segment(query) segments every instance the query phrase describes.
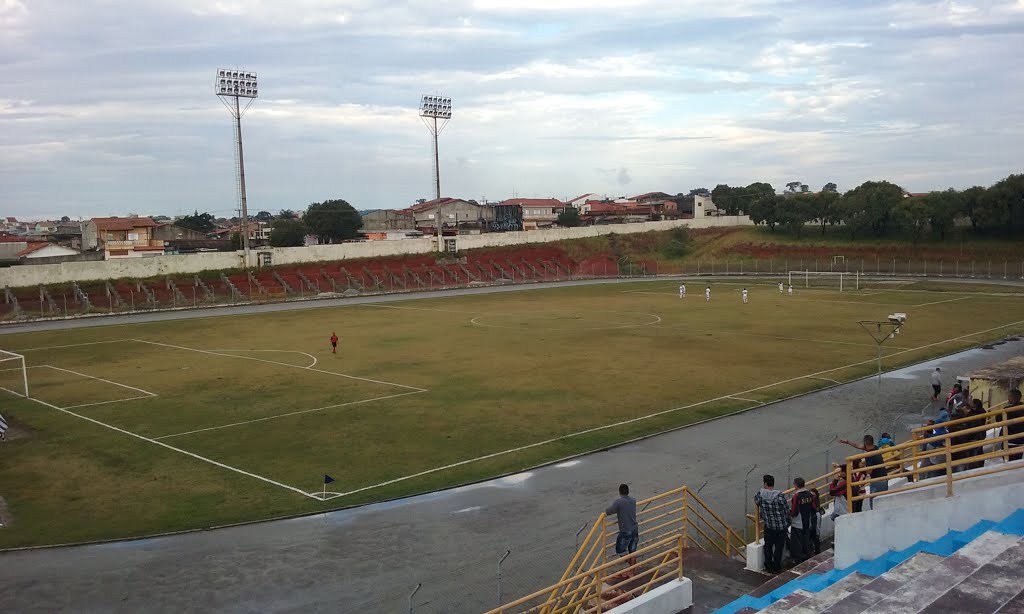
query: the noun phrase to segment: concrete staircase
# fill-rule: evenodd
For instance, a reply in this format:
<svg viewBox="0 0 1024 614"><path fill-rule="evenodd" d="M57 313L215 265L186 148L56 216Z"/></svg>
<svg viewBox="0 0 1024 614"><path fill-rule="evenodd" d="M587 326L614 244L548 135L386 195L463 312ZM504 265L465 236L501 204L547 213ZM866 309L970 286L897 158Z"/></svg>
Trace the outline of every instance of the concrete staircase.
<svg viewBox="0 0 1024 614"><path fill-rule="evenodd" d="M1020 510L1000 522L980 521L965 531L951 531L937 540L917 543L903 550L890 552L871 560L863 560L843 570L833 569L831 551L809 560L793 571L801 574L796 579L771 582L717 610L715 614L746 614L755 612L805 614L860 614L937 614L943 612L956 612L984 614L1024 612L1024 513Z"/></svg>

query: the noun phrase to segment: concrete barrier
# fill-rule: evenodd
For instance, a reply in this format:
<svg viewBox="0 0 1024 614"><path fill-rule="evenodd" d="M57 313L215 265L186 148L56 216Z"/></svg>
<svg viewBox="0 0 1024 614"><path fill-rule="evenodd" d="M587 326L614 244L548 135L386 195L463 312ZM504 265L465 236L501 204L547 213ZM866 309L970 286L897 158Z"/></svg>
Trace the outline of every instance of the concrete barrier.
<svg viewBox="0 0 1024 614"><path fill-rule="evenodd" d="M676 614L684 611L693 605L693 588L691 579L683 577L658 587L641 596L627 602L608 611L608 614Z"/></svg>
<svg viewBox="0 0 1024 614"><path fill-rule="evenodd" d="M20 287L122 278L142 278L199 273L203 271L242 268L244 264L242 252L209 252L197 254L174 255L37 265L23 265L0 269L0 287ZM753 226L748 216L722 216L715 217L630 224L622 224L457 236L456 241L457 250L464 250L532 244L612 234L628 234L667 230L679 227L696 228ZM306 263L368 258L377 258L430 253L436 248L433 238L387 241L373 241L299 247L254 249L249 264L252 268L258 266L257 252L269 252L272 265L292 265Z"/></svg>

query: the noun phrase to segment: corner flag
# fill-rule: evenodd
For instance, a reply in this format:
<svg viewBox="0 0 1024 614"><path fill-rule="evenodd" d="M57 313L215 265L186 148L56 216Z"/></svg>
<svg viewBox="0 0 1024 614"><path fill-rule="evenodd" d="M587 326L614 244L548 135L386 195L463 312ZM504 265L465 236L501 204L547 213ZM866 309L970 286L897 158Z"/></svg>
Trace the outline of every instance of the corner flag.
<svg viewBox="0 0 1024 614"><path fill-rule="evenodd" d="M324 485L329 484L335 482L334 478L326 474L324 476Z"/></svg>

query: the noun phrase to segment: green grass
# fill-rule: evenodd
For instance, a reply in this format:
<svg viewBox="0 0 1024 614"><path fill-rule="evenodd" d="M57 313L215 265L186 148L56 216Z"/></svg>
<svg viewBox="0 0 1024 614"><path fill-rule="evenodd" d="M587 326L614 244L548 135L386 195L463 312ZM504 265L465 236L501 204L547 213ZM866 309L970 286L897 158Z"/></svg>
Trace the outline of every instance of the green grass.
<svg viewBox="0 0 1024 614"><path fill-rule="evenodd" d="M729 395L768 402L827 385L808 374L843 381L873 373L875 348L855 320L883 318L894 310L911 314L907 328L886 350L885 367L895 367L1024 331L1024 297L981 295L978 287L942 288L942 292L883 290L864 292L800 291L792 298L781 296L767 281L751 282L752 304L740 304L738 284L714 282L714 302L705 304L696 283L686 301L677 299L675 283L661 281L552 289L238 316L225 316L3 336L2 348L27 354L33 397L98 422L93 422L3 392L4 414L15 427L0 459L0 491L15 521L0 532L0 548L152 534L330 509L427 491L514 471L752 406ZM331 490L352 493L323 503L288 488L318 492L324 472L338 479ZM181 453L186 451L281 484L277 485ZM332 356L326 341L333 329L342 337L340 354ZM0 372L0 387L17 386L16 372ZM489 455L493 457L434 472L430 470Z"/></svg>

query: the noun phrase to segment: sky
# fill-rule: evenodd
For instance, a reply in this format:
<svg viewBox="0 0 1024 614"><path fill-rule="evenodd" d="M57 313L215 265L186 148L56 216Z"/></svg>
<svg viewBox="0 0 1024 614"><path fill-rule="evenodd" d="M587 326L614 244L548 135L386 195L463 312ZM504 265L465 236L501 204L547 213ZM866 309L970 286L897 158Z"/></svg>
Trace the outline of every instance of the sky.
<svg viewBox="0 0 1024 614"><path fill-rule="evenodd" d="M304 209L309 203L342 197L358 209L401 208L433 195L432 140L416 111L421 94L441 94L453 98L453 118L439 137L442 195L493 201L515 196L569 198L592 192L616 197L767 180L780 191L788 181L800 181L815 189L834 181L843 192L867 180L889 179L912 192L990 184L1024 167L1024 0L961 1L685 0L0 0L0 214L25 218L206 212L229 217L237 206L232 118L212 91L215 69L236 67L258 72L261 94L242 119L249 212Z"/></svg>

